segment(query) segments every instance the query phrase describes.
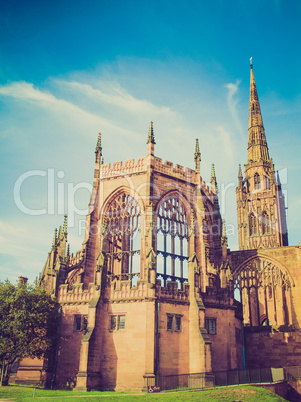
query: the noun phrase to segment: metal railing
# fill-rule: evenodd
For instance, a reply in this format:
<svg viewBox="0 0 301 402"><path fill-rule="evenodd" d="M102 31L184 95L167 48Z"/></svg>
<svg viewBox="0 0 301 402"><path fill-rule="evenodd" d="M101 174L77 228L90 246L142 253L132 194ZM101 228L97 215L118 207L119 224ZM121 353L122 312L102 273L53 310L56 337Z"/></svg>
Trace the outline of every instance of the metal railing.
<svg viewBox="0 0 301 402"><path fill-rule="evenodd" d="M148 380L148 387L154 385L154 382L159 386L161 390L167 390L183 388L201 389L218 386L238 385L247 384L253 384L272 383L276 381L301 378L301 367L294 366L283 369L263 368L247 369L222 371L211 373L205 373L185 374L161 376L157 377L155 381L154 378Z"/></svg>
<svg viewBox="0 0 301 402"><path fill-rule="evenodd" d="M212 379L213 377L211 373L197 373L195 374L182 374L176 375L160 376L156 381L158 386L160 386L161 390L166 390L184 388L205 388L211 380L211 387L212 385Z"/></svg>
<svg viewBox="0 0 301 402"><path fill-rule="evenodd" d="M242 384L263 383L268 383L273 382L273 377L271 368L259 368L255 369L233 370L228 371L214 372L214 385L217 386L238 385Z"/></svg>
<svg viewBox="0 0 301 402"><path fill-rule="evenodd" d="M284 368L284 379L288 381L295 380L301 380L301 366L287 366L285 367Z"/></svg>

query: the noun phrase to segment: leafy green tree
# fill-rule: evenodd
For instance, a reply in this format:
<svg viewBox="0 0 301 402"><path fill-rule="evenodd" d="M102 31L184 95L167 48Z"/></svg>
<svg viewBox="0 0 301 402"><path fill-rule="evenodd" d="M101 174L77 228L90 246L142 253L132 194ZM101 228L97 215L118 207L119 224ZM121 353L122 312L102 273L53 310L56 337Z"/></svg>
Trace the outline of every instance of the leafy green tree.
<svg viewBox="0 0 301 402"><path fill-rule="evenodd" d="M0 282L0 367L1 372L0 385L2 387L3 379L7 373L8 366L13 363L16 359L26 357L36 357L41 358L48 352L56 340L59 315L59 304L44 290L36 286L34 287L23 284L16 286L7 281L5 282Z"/></svg>

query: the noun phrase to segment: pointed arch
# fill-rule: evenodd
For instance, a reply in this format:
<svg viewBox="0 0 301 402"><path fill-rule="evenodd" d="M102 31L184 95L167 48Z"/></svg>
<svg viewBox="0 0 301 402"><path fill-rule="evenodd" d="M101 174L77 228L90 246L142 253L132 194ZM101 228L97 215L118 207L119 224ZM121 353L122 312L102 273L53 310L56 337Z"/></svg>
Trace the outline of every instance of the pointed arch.
<svg viewBox="0 0 301 402"><path fill-rule="evenodd" d="M268 214L266 211L263 211L262 216L262 233L263 235L269 233L270 233L270 222Z"/></svg>
<svg viewBox="0 0 301 402"><path fill-rule="evenodd" d="M254 178L254 189L256 190L260 190L260 175L257 173L255 173Z"/></svg>
<svg viewBox="0 0 301 402"><path fill-rule="evenodd" d="M104 204L102 213L105 220L104 247L107 259L107 263L108 275L119 280L131 280L140 275L140 261L141 239L141 209L138 200L126 189L120 188L114 192Z"/></svg>
<svg viewBox="0 0 301 402"><path fill-rule="evenodd" d="M249 216L249 230L250 236L255 235L257 235L257 220L254 214L255 213L251 213Z"/></svg>
<svg viewBox="0 0 301 402"><path fill-rule="evenodd" d="M243 312L245 325L255 326L266 325L287 325L292 324L292 312L291 287L294 286L294 282L289 272L282 264L275 260L266 256L258 254L244 261L236 268L233 274L235 293L239 294L239 298L243 305Z"/></svg>
<svg viewBox="0 0 301 402"><path fill-rule="evenodd" d="M167 280L177 281L180 286L188 280L188 255L190 211L190 205L186 199L177 191L173 190L165 194L156 206L157 231L156 232L157 269L157 276L163 279L165 287Z"/></svg>
<svg viewBox="0 0 301 402"><path fill-rule="evenodd" d="M265 189L270 190L270 178L267 176L265 176Z"/></svg>

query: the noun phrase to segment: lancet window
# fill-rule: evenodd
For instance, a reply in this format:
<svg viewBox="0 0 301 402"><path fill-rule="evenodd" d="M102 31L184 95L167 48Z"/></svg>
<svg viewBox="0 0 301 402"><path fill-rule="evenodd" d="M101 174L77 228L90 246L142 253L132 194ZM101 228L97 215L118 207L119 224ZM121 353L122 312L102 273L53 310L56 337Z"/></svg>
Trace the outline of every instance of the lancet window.
<svg viewBox="0 0 301 402"><path fill-rule="evenodd" d="M292 324L291 297L291 283L288 275L271 261L261 258L255 258L244 265L238 272L234 273L234 294L236 299L242 302L243 307L244 323L248 326L275 325L287 325Z"/></svg>
<svg viewBox="0 0 301 402"><path fill-rule="evenodd" d="M183 283L188 281L188 230L187 213L185 207L177 195L173 195L169 198L164 200L159 207L157 214L157 278L161 279L162 286L166 286L167 280L177 281L179 289Z"/></svg>
<svg viewBox="0 0 301 402"><path fill-rule="evenodd" d="M107 226L105 235L108 263L108 275L123 280L132 280L134 283L140 276L140 260L141 238L141 212L138 202L131 196L123 192L113 200L108 207L105 214Z"/></svg>
<svg viewBox="0 0 301 402"><path fill-rule="evenodd" d="M270 188L270 178L266 176L265 177L265 187L268 191Z"/></svg>
<svg viewBox="0 0 301 402"><path fill-rule="evenodd" d="M254 188L255 190L259 190L260 188L260 177L258 173L255 173L254 178Z"/></svg>
<svg viewBox="0 0 301 402"><path fill-rule="evenodd" d="M270 226L269 217L267 213L267 212L264 211L262 215L262 234L270 233Z"/></svg>
<svg viewBox="0 0 301 402"><path fill-rule="evenodd" d="M250 235L256 235L257 233L257 220L254 214L252 212L249 216L249 229Z"/></svg>

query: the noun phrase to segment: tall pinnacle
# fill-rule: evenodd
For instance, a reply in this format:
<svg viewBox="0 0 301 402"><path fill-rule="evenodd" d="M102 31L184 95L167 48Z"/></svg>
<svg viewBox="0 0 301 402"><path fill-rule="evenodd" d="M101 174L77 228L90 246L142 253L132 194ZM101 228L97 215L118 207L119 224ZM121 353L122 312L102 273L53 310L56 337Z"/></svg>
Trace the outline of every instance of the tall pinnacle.
<svg viewBox="0 0 301 402"><path fill-rule="evenodd" d="M67 230L67 214L65 214L64 217L63 232L62 231L63 236L67 239L67 233L68 235Z"/></svg>
<svg viewBox="0 0 301 402"><path fill-rule="evenodd" d="M210 181L211 185L211 190L215 193L217 193L217 182L215 172L215 168L214 164L212 164L211 177Z"/></svg>
<svg viewBox="0 0 301 402"><path fill-rule="evenodd" d="M99 163L101 162L102 153L101 138L101 134L99 131L98 136L97 144L95 150L96 158L96 162Z"/></svg>
<svg viewBox="0 0 301 402"><path fill-rule="evenodd" d="M251 63L250 68L251 68L250 75L250 89L249 110L249 114L248 155L248 163L252 161L257 162L261 160L269 161L268 149L265 134L259 102L255 80L254 75L252 62L252 58L250 59Z"/></svg>
<svg viewBox="0 0 301 402"><path fill-rule="evenodd" d="M223 245L227 247L228 243L227 244L226 228L225 220L223 218L222 223L222 230L221 243L222 247Z"/></svg>
<svg viewBox="0 0 301 402"><path fill-rule="evenodd" d="M98 136L98 138L96 147L95 151L97 154L98 150L102 155L101 139L101 134L99 131Z"/></svg>
<svg viewBox="0 0 301 402"><path fill-rule="evenodd" d="M195 162L195 169L197 173L200 173L200 167L201 155L199 147L199 141L200 140L196 139L196 143L194 156Z"/></svg>
<svg viewBox="0 0 301 402"><path fill-rule="evenodd" d="M148 135L147 144L152 143L152 144L156 144L155 141L153 129L153 123L151 120L150 124L149 131Z"/></svg>
<svg viewBox="0 0 301 402"><path fill-rule="evenodd" d="M57 242L57 228L55 228L54 233L53 241L52 246L53 250L56 246Z"/></svg>
<svg viewBox="0 0 301 402"><path fill-rule="evenodd" d="M238 181L239 179L239 187L242 187L243 176L242 173L241 166L239 163Z"/></svg>
<svg viewBox="0 0 301 402"><path fill-rule="evenodd" d="M155 141L153 127L153 122L151 121L150 123L148 135L147 144L147 154L150 155L154 156L154 149Z"/></svg>

